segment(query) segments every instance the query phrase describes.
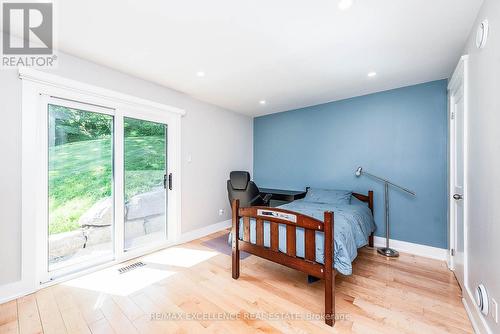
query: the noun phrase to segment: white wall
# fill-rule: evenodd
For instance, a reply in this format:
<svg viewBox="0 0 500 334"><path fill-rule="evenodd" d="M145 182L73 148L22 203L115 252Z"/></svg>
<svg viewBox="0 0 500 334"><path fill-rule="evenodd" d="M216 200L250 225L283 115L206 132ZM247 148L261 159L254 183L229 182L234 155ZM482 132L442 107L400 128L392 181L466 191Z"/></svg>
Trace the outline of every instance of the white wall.
<svg viewBox="0 0 500 334"><path fill-rule="evenodd" d="M21 80L17 79L17 71L5 70L0 70L0 112L1 116L0 147L0 252L0 285L9 282L19 280L21 267L20 261L21 223Z"/></svg>
<svg viewBox="0 0 500 334"><path fill-rule="evenodd" d="M251 170L253 163L253 122L251 118L199 101L184 94L75 57L59 54L58 68L49 72L73 79L184 109L188 113L182 120L182 234L215 223L230 219L230 210L226 190L226 181L231 170L238 169ZM21 83L15 70L0 70L0 102L3 126L0 132L0 154L1 160L0 189L0 285L20 280L21 199ZM223 216L219 216L218 211L221 207L227 211ZM192 163L186 162L189 154L192 158Z"/></svg>
<svg viewBox="0 0 500 334"><path fill-rule="evenodd" d="M500 253L498 245L500 240L500 104L500 0L485 0L472 30L466 47L465 54L469 54L469 120L468 129L469 133L468 158L468 189L469 211L467 216L469 227L468 231L469 241L468 248L469 264L467 289L473 293L479 283L485 284L489 295L500 302ZM484 49L476 49L475 40L476 29L479 23L486 18L489 20L490 28L488 43ZM494 322L491 316L482 319L476 316L476 320L481 329L486 332L488 327L491 332L500 333L500 325ZM473 307L473 314L478 315Z"/></svg>

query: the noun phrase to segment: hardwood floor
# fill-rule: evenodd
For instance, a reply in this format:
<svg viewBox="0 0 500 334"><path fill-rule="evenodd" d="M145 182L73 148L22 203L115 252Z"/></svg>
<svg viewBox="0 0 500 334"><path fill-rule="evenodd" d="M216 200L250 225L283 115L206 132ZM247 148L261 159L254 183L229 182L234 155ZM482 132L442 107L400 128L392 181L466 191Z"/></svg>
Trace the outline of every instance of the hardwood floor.
<svg viewBox="0 0 500 334"><path fill-rule="evenodd" d="M473 333L460 298L460 290L452 274L448 271L444 262L403 254L398 259L387 259L377 255L375 250L363 248L355 261L353 276L336 276L336 311L340 318L333 329L314 317L323 311L323 281L308 284L304 274L253 256L241 260L241 274L238 280L231 279L231 257L202 246L201 241L218 236L221 232L205 238L157 252L140 259L147 265L121 275L116 272L117 266L41 290L25 297L0 305L0 333L169 333L173 332L186 333L198 332L223 333L287 332L300 333ZM196 319L164 320L177 315L189 316ZM223 315L234 320L222 320Z"/></svg>

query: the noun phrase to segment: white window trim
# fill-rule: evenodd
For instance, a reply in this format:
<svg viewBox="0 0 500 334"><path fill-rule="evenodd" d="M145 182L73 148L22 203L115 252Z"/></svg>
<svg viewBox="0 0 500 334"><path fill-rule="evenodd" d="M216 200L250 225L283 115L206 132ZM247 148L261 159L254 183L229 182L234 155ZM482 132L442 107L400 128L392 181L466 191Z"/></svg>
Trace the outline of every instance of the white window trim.
<svg viewBox="0 0 500 334"><path fill-rule="evenodd" d="M181 226L181 117L185 115L184 110L111 90L83 83L48 73L27 68L19 68L19 77L22 81L22 233L21 280L18 285L20 290L24 292L34 291L46 285L52 284L151 252L175 244L180 240ZM51 96L89 103L109 109L114 116L117 125L121 124L125 116L160 122L168 124L168 153L169 161L167 173L174 174L174 190L169 190L168 213L168 241L125 252L120 241L116 245L114 260L108 263L84 270L72 275L68 275L46 283L41 275L41 264L37 251L40 247L39 228L47 224L46 205L47 163L47 148L42 146L46 142L42 139L47 130L42 127L47 125L42 117L41 105ZM119 217L123 210L123 171L116 167L114 177L115 217ZM115 164L121 167L123 160L123 134L119 125L115 129L115 151L120 152L115 155ZM115 239L123 241L123 228L115 228ZM115 219L115 226L120 225L120 219Z"/></svg>
<svg viewBox="0 0 500 334"><path fill-rule="evenodd" d="M65 78L60 76L26 67L20 67L18 72L19 74L19 78L36 83L42 84L46 86L51 86L58 89L65 89L72 92L79 93L84 93L90 96L116 104L140 107L147 107L152 110L156 109L160 111L174 113L183 116L186 114L185 110L175 107L166 105L145 99L139 98L131 95L108 89L84 83L74 80Z"/></svg>

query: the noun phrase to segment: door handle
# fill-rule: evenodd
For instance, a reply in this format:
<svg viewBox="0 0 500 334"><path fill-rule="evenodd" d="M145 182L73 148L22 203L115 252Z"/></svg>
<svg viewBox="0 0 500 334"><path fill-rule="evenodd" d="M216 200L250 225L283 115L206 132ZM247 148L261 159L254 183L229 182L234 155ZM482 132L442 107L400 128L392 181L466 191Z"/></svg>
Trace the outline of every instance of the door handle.
<svg viewBox="0 0 500 334"><path fill-rule="evenodd" d="M163 180L163 185L165 189L173 190L172 189L172 183L173 185L172 177L172 173L169 173L168 176L165 173Z"/></svg>
<svg viewBox="0 0 500 334"><path fill-rule="evenodd" d="M463 198L463 196L459 194L454 194L453 197L453 199L458 200L464 199Z"/></svg>

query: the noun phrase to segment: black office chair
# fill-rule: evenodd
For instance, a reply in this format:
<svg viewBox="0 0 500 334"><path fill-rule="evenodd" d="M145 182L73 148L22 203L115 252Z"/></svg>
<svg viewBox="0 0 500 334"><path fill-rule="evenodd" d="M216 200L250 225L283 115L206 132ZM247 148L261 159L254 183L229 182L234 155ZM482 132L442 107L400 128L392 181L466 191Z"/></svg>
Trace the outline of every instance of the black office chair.
<svg viewBox="0 0 500 334"><path fill-rule="evenodd" d="M254 182L250 181L250 174L245 171L232 171L230 174L230 178L227 182L228 196L230 205L234 199L239 199L240 203L239 202L240 207L261 206L269 206L269 201L272 195L268 194L262 196L258 188Z"/></svg>

